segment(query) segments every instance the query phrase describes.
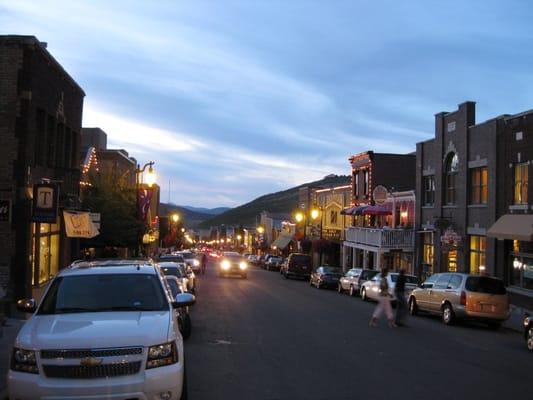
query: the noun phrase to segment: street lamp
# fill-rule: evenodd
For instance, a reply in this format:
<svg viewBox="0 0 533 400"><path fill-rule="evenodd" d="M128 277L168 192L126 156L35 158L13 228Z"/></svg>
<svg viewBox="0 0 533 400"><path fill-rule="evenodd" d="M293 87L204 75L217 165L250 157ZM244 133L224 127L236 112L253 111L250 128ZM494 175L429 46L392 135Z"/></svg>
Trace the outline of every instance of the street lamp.
<svg viewBox="0 0 533 400"><path fill-rule="evenodd" d="M180 220L180 218L179 214L175 213L171 216L173 222L176 223Z"/></svg>
<svg viewBox="0 0 533 400"><path fill-rule="evenodd" d="M156 163L153 161L149 161L141 169L139 163L135 169L136 183L136 202L137 210L139 217L143 216L140 210L140 192L142 180L142 175L148 166L148 170L146 174L146 183L150 189L156 181L156 175L153 166ZM141 231L138 238L138 243L137 252L139 251L142 241L143 236L145 232L145 228ZM146 223L143 219L142 224Z"/></svg>
<svg viewBox="0 0 533 400"><path fill-rule="evenodd" d="M263 226L259 226L257 227L257 231L259 234L263 234L264 232L265 231Z"/></svg>
<svg viewBox="0 0 533 400"><path fill-rule="evenodd" d="M295 218L296 222L300 223L305 220L305 215L301 212L297 212L295 215Z"/></svg>

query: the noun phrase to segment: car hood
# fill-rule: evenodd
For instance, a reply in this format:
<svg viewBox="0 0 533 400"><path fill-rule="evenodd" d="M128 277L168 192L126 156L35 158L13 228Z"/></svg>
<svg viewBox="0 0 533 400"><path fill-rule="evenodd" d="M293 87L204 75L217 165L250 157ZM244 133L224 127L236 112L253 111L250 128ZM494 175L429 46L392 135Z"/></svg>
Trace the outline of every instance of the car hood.
<svg viewBox="0 0 533 400"><path fill-rule="evenodd" d="M114 347L147 346L162 343L168 341L171 313L167 311L136 312L113 312L81 313L46 315L36 315L27 322L17 336L16 346L36 350L44 349L103 348Z"/></svg>

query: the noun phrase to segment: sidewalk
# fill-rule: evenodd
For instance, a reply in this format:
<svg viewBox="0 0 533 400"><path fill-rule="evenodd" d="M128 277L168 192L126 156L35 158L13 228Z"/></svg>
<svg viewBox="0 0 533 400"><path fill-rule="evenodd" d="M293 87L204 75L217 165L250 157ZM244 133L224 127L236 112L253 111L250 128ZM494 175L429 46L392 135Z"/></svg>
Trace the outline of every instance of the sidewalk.
<svg viewBox="0 0 533 400"><path fill-rule="evenodd" d="M7 318L4 322L4 326L0 326L0 400L3 400L7 398L7 392L6 379L9 367L10 357L14 341L19 331L25 322L25 320L21 319Z"/></svg>

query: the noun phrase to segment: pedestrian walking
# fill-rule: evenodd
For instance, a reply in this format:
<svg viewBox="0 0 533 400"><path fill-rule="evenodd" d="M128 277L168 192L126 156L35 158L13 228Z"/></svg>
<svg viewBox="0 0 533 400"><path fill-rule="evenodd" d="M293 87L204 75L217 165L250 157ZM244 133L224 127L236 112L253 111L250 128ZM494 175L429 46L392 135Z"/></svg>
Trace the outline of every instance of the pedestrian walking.
<svg viewBox="0 0 533 400"><path fill-rule="evenodd" d="M207 258L206 253L202 253L201 259L200 264L201 262L201 273L202 275L205 274L207 262Z"/></svg>
<svg viewBox="0 0 533 400"><path fill-rule="evenodd" d="M369 324L372 328L377 326L377 322L383 313L385 313L388 320L389 327L396 327L392 310L391 304L391 300L389 292L389 287L387 277L388 273L388 269L384 267L381 272L380 278L379 295L378 305L376 307Z"/></svg>
<svg viewBox="0 0 533 400"><path fill-rule="evenodd" d="M404 324L405 317L407 313L407 303L405 295L405 282L406 284L405 269L400 269L394 290L396 301L396 310L395 323L399 326L403 326Z"/></svg>

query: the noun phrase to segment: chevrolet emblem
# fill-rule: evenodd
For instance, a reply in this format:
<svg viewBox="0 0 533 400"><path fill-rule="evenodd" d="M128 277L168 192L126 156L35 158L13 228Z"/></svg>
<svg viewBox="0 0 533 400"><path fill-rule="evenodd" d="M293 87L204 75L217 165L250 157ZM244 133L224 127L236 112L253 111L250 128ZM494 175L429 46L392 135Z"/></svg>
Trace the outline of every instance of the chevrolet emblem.
<svg viewBox="0 0 533 400"><path fill-rule="evenodd" d="M80 360L80 365L85 366L93 367L96 366L101 365L103 361L103 359L99 358L101 359L90 357L86 357Z"/></svg>

